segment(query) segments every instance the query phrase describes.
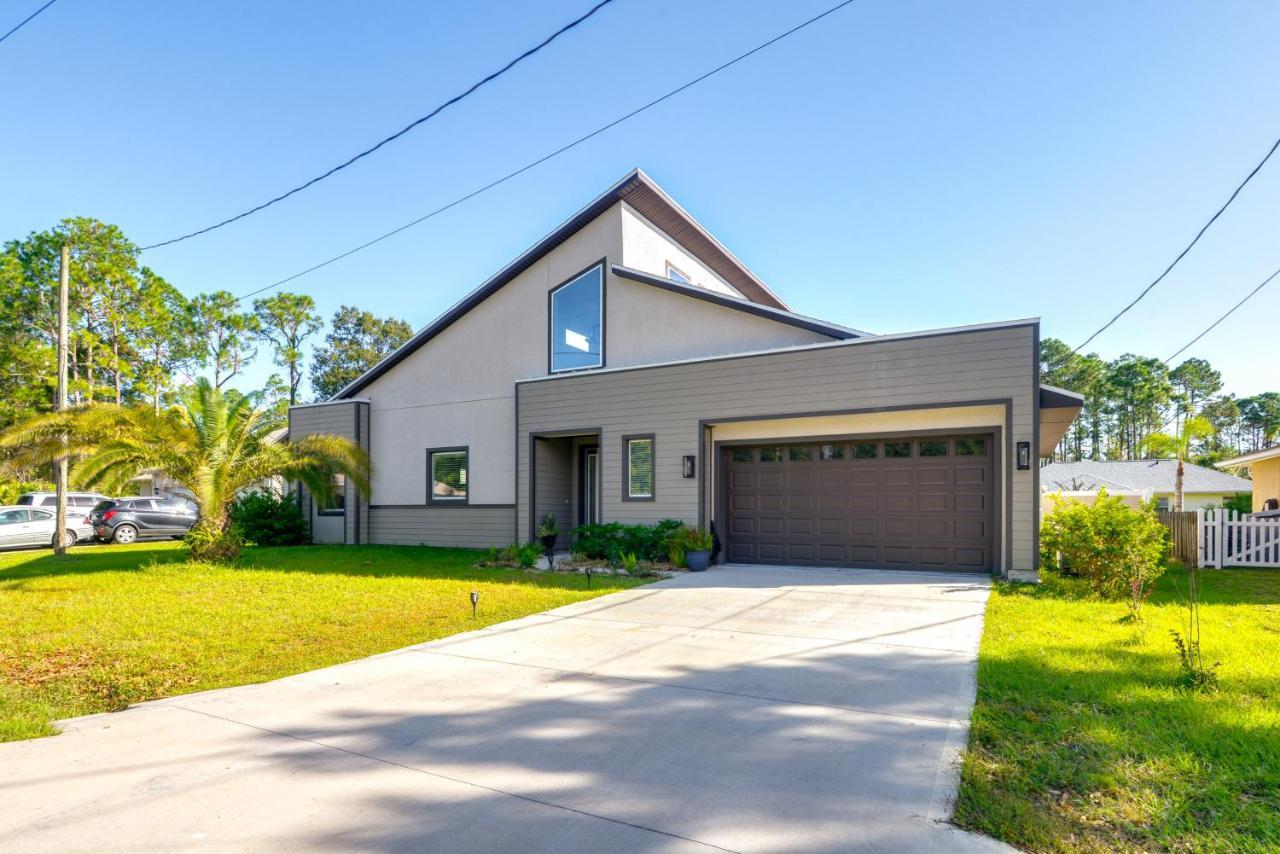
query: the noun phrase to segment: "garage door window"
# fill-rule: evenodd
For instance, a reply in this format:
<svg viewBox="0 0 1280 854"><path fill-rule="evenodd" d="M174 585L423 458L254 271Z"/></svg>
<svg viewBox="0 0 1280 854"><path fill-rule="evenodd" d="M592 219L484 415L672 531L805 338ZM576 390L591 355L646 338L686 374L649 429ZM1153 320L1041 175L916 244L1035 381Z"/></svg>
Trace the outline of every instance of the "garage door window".
<svg viewBox="0 0 1280 854"><path fill-rule="evenodd" d="M732 463L749 463L754 461L754 450L750 448L733 448L731 454Z"/></svg>
<svg viewBox="0 0 1280 854"><path fill-rule="evenodd" d="M886 442L884 446L884 455L888 458L907 458L911 457L911 442Z"/></svg>
<svg viewBox="0 0 1280 854"><path fill-rule="evenodd" d="M759 461L763 463L781 462L783 458L783 452L781 447L767 447L760 449L760 454Z"/></svg>
<svg viewBox="0 0 1280 854"><path fill-rule="evenodd" d="M986 441L982 438L961 438L956 440L956 454L962 456L986 456Z"/></svg>
<svg viewBox="0 0 1280 854"><path fill-rule="evenodd" d="M791 461L811 461L813 458L813 450L812 446L792 446L789 450Z"/></svg>
<svg viewBox="0 0 1280 854"><path fill-rule="evenodd" d="M844 458L844 445L839 445L825 444L820 446L820 458L823 460L839 460Z"/></svg>
<svg viewBox="0 0 1280 854"><path fill-rule="evenodd" d="M927 440L919 442L919 453L921 457L942 457L948 455L948 445L947 441Z"/></svg>
<svg viewBox="0 0 1280 854"><path fill-rule="evenodd" d="M863 460L870 459L876 459L878 455L877 452L878 447L876 443L860 443L852 445L852 458Z"/></svg>

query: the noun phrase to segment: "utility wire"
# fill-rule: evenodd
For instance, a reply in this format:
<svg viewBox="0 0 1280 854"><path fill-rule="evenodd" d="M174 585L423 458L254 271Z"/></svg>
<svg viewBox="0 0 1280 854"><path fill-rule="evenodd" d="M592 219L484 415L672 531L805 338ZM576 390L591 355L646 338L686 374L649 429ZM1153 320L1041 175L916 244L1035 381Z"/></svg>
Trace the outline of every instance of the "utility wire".
<svg viewBox="0 0 1280 854"><path fill-rule="evenodd" d="M48 0L42 6L32 13L26 18L0 37L0 42L4 41L52 5L57 0Z"/></svg>
<svg viewBox="0 0 1280 854"><path fill-rule="evenodd" d="M352 255L432 218L512 179L592 139L700 83L855 2L855 0L844 0L839 3L677 87L584 135L452 201L394 229L290 276L240 296L240 301L278 287Z"/></svg>
<svg viewBox="0 0 1280 854"><path fill-rule="evenodd" d="M1225 202L1202 227L1191 242L1182 250L1160 275L1143 289L1138 296L1072 351L1073 354L1080 351L1138 303L1170 273L1173 269L1190 251L1213 224L1231 204L1243 189L1262 168L1280 146L1280 139L1277 139L1265 156L1245 178Z"/></svg>
<svg viewBox="0 0 1280 854"><path fill-rule="evenodd" d="M1277 269L1230 309L1182 347L1166 359L1165 363L1171 363L1173 359L1188 349L1215 328L1266 286L1280 275L1280 269Z"/></svg>
<svg viewBox="0 0 1280 854"><path fill-rule="evenodd" d="M325 172L279 195L238 214L211 225L177 237L141 247L143 251L177 243L215 230L256 213L308 188L357 162L431 119L449 107L461 101L483 86L503 75L517 64L540 51L562 35L578 26L615 0L600 0L585 13L557 30L538 44L521 53L502 67L486 76L462 92L445 101L425 115L414 120L403 128Z"/></svg>

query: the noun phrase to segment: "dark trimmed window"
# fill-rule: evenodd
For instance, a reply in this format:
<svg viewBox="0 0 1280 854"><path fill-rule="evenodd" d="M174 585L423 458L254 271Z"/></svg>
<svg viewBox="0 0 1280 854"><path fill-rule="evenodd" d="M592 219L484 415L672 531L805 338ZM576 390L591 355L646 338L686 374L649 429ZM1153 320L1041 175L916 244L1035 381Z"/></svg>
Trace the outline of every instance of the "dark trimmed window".
<svg viewBox="0 0 1280 854"><path fill-rule="evenodd" d="M985 456L987 452L985 439L981 438L960 438L956 440L956 446L955 451L957 455Z"/></svg>
<svg viewBox="0 0 1280 854"><path fill-rule="evenodd" d="M907 458L911 457L911 442L886 442L884 445L884 456L887 458Z"/></svg>
<svg viewBox="0 0 1280 854"><path fill-rule="evenodd" d="M948 455L948 443L944 440L924 440L919 443L919 455L922 457L939 457Z"/></svg>
<svg viewBox="0 0 1280 854"><path fill-rule="evenodd" d="M345 516L345 498L346 476L342 474L333 474L330 486L330 493L326 501L317 513L322 516Z"/></svg>
<svg viewBox="0 0 1280 854"><path fill-rule="evenodd" d="M467 503L468 497L469 453L466 448L448 448L428 451L428 463L430 486L428 497L428 503Z"/></svg>
<svg viewBox="0 0 1280 854"><path fill-rule="evenodd" d="M821 460L839 460L844 458L845 452L844 446L839 444L824 444L819 446L819 455Z"/></svg>
<svg viewBox="0 0 1280 854"><path fill-rule="evenodd" d="M759 462L780 462L783 458L782 447L766 447L759 450Z"/></svg>
<svg viewBox="0 0 1280 854"><path fill-rule="evenodd" d="M750 448L733 448L731 452L731 460L735 463L749 463L754 461L754 449Z"/></svg>
<svg viewBox="0 0 1280 854"><path fill-rule="evenodd" d="M654 496L655 471L654 466L654 436L625 437L626 496L627 500L652 500Z"/></svg>
<svg viewBox="0 0 1280 854"><path fill-rule="evenodd" d="M791 461L811 461L813 458L813 446L803 446L797 445L789 447L789 457Z"/></svg>
<svg viewBox="0 0 1280 854"><path fill-rule="evenodd" d="M603 299L603 265L596 265L550 291L550 317L549 366L552 373L603 367L603 330L604 322Z"/></svg>
<svg viewBox="0 0 1280 854"><path fill-rule="evenodd" d="M875 459L878 455L877 451L878 447L876 443L856 443L852 445L852 457L855 459Z"/></svg>

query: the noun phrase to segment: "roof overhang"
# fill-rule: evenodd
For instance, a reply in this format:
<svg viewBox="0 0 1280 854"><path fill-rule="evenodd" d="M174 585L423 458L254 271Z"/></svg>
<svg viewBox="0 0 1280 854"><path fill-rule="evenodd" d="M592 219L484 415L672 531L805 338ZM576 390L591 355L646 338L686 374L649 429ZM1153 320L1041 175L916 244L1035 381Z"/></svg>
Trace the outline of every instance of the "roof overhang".
<svg viewBox="0 0 1280 854"><path fill-rule="evenodd" d="M1259 461L1275 458L1280 458L1280 444L1236 457L1218 462L1213 465L1218 468L1246 468Z"/></svg>
<svg viewBox="0 0 1280 854"><path fill-rule="evenodd" d="M399 348L384 358L334 396L334 400L345 399L356 394L564 242L583 227L617 203L624 201L705 264L753 303L787 312L788 306L642 171L638 167L604 192L413 336Z"/></svg>
<svg viewBox="0 0 1280 854"><path fill-rule="evenodd" d="M617 264L611 264L611 271L614 275L636 282L708 302L821 334L840 340L870 336L872 334L717 292L694 285L684 283Z"/></svg>
<svg viewBox="0 0 1280 854"><path fill-rule="evenodd" d="M1040 414L1039 457L1051 457L1054 450L1082 409L1084 402L1083 395L1050 385L1040 384L1039 389L1039 398Z"/></svg>

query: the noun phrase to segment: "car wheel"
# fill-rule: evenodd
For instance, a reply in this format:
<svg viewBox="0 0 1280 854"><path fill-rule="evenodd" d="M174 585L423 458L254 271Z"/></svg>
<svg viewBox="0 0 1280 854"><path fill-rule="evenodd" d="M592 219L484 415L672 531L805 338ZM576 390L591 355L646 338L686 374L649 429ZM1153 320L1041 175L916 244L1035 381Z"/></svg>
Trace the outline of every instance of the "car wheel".
<svg viewBox="0 0 1280 854"><path fill-rule="evenodd" d="M65 531L63 540L65 549L74 546L77 542L77 537L74 531L69 530ZM56 533L52 539L51 545L56 546Z"/></svg>
<svg viewBox="0 0 1280 854"><path fill-rule="evenodd" d="M130 525L120 525L115 530L112 537L113 542L120 544L129 544L136 541L138 534L137 529Z"/></svg>

